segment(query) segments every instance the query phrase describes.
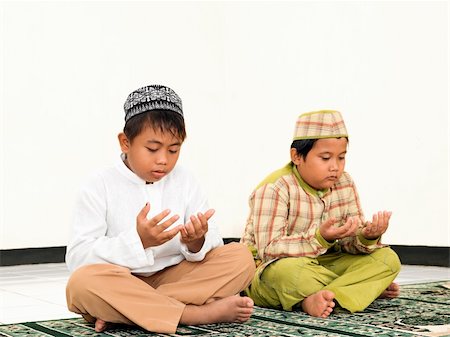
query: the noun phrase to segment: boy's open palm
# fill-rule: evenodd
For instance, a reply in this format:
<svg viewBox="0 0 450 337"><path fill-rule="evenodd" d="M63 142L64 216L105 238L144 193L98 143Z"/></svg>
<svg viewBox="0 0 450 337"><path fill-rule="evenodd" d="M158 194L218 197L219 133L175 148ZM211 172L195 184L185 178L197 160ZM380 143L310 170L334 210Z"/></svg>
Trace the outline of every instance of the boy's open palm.
<svg viewBox="0 0 450 337"><path fill-rule="evenodd" d="M199 212L196 216L192 215L190 218L190 222L184 225L184 226L181 230L181 241L184 243L188 243L204 237L208 230L208 220L211 218L215 211L213 209L209 209L205 214Z"/></svg>
<svg viewBox="0 0 450 337"><path fill-rule="evenodd" d="M204 237L208 230L208 221L212 216L216 212L212 209L210 209L204 214L199 212L196 216L192 215L189 222L183 226L180 232L181 236L181 242L187 245L188 249L192 252L196 252L200 250L204 242Z"/></svg>
<svg viewBox="0 0 450 337"><path fill-rule="evenodd" d="M150 205L148 202L144 207L139 213L137 217L137 231L139 235L143 245L144 249L150 247L158 246L170 240L180 231L183 226L181 225L175 227L171 229L166 231L166 230L179 219L179 215L174 215L167 220L163 222L161 222L166 216L170 214L170 210L166 210L160 213L151 219L147 219L147 215L150 210Z"/></svg>
<svg viewBox="0 0 450 337"><path fill-rule="evenodd" d="M365 226L362 230L362 235L367 239L371 240L375 239L379 237L386 232L389 224L389 220L392 214L392 212L385 211L381 212L381 211L373 215L372 222L367 222Z"/></svg>
<svg viewBox="0 0 450 337"><path fill-rule="evenodd" d="M353 217L349 217L344 225L337 227L334 226L337 220L334 218L330 218L324 222L320 226L320 233L324 239L330 242L347 237L355 236L358 228L362 221L356 216Z"/></svg>

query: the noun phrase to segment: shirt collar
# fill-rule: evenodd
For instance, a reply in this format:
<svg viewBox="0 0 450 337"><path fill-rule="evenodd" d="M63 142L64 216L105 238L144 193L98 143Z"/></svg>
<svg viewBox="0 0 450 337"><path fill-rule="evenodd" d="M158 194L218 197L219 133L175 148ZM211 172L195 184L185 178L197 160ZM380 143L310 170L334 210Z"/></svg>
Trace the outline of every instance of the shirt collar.
<svg viewBox="0 0 450 337"><path fill-rule="evenodd" d="M146 181L142 179L127 167L124 161L125 159L125 154L122 153L119 160L116 165L117 168L120 173L129 180L134 183L140 185L147 185Z"/></svg>

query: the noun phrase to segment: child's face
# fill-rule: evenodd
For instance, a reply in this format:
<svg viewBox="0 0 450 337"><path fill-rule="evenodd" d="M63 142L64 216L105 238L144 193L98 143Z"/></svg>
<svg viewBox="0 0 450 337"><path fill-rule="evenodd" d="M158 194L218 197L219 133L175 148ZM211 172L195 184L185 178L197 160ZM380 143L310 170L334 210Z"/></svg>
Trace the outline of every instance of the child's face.
<svg viewBox="0 0 450 337"><path fill-rule="evenodd" d="M329 138L327 139L320 139L315 142L312 148L305 158L298 156L295 149L290 149L293 161L296 165L302 179L312 187L318 190L327 189L334 185L341 176L344 170L345 164L345 158L347 147L347 138Z"/></svg>
<svg viewBox="0 0 450 337"><path fill-rule="evenodd" d="M125 164L138 176L142 179L148 182L154 182L158 181L168 174L174 167L179 157L182 141L169 132L164 132L156 131L150 127L145 127L139 135L134 138L131 143L123 132L118 135L122 152L126 154Z"/></svg>

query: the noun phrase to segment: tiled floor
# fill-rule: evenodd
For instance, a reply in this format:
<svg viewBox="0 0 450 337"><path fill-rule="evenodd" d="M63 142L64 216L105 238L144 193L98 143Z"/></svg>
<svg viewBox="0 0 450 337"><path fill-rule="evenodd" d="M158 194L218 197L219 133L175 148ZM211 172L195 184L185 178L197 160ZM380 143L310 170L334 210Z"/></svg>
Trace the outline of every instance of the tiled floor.
<svg viewBox="0 0 450 337"><path fill-rule="evenodd" d="M37 265L28 265L5 267L0 267L0 324L4 324L20 322L44 320L79 317L66 309L65 294L65 285L69 275L68 271L65 264L39 264ZM412 266L404 265L396 281L400 284L405 284L443 280L450 280L450 268L423 266Z"/></svg>

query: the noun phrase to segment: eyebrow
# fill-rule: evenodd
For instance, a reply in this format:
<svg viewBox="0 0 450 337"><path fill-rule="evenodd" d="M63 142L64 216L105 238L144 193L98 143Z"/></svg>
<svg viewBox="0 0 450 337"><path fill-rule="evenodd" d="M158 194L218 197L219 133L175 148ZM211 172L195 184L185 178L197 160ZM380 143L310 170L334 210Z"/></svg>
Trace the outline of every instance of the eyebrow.
<svg viewBox="0 0 450 337"><path fill-rule="evenodd" d="M319 153L318 154L318 155L322 155L326 154L330 155L333 153L329 151L324 151ZM348 151L344 151L340 153L339 154L339 155L344 154L348 153L346 152Z"/></svg>
<svg viewBox="0 0 450 337"><path fill-rule="evenodd" d="M147 143L162 145L164 145L163 143L157 140L147 140ZM169 145L169 147L174 146L179 146L182 144L179 142L175 142L177 143L173 143Z"/></svg>

